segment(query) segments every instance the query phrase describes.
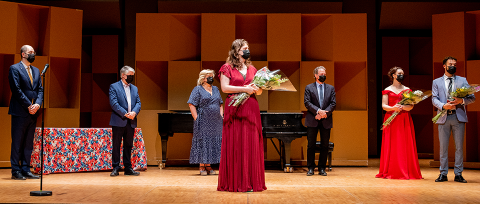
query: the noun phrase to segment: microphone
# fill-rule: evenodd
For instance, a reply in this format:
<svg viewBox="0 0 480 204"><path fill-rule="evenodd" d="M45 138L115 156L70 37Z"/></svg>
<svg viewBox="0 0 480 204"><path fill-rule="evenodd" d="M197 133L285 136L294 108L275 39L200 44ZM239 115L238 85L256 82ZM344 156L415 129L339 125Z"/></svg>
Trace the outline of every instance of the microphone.
<svg viewBox="0 0 480 204"><path fill-rule="evenodd" d="M46 64L41 74L41 76L43 76L48 68L49 68L49 64Z"/></svg>

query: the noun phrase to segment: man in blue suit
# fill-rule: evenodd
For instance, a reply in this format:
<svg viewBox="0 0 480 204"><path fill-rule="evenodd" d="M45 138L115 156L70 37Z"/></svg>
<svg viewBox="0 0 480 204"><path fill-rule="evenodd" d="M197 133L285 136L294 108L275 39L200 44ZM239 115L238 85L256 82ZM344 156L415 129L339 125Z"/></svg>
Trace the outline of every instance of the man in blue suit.
<svg viewBox="0 0 480 204"><path fill-rule="evenodd" d="M453 136L455 143L455 161L454 172L455 176L454 181L464 183L468 182L462 177L463 167L463 148L465 127L465 123L468 122L465 106L474 102L476 97L472 94L464 98L454 98L450 96L450 93L461 87L469 86L467 80L463 77L455 75L456 69L457 59L448 55L443 61L443 66L445 70L445 74L441 77L434 80L432 88L432 99L433 105L437 108L439 112L443 110L447 110L447 114L437 120L438 127L440 148L440 175L434 182L439 182L448 181L447 177L448 171L448 150L450 134L453 132Z"/></svg>
<svg viewBox="0 0 480 204"><path fill-rule="evenodd" d="M134 69L128 66L124 66L120 71L121 75L121 80L110 85L109 92L109 98L112 109L110 124L112 127L112 164L113 170L110 176L118 176L120 168L120 148L123 137L123 161L125 169L124 174L129 175L138 176L140 173L133 170L131 162L131 152L133 144L134 131L137 125L137 116L141 108L140 96L139 98L137 87L132 84L135 71Z"/></svg>
<svg viewBox="0 0 480 204"><path fill-rule="evenodd" d="M20 52L22 58L20 62L11 66L10 66L8 79L12 96L10 101L8 114L11 114L11 135L12 139L11 148L11 155L12 179L18 180L33 179L38 179L39 177L31 173L30 168L31 155L33 148L33 144L34 136L38 114L36 114L40 107L43 97L43 90L39 69L31 65L35 59L35 51L30 45L23 45Z"/></svg>
<svg viewBox="0 0 480 204"><path fill-rule="evenodd" d="M304 96L304 104L308 111L305 117L305 124L307 127L307 138L308 142L307 153L307 163L308 169L307 176L311 176L314 175L315 161L315 151L318 131L320 133L321 143L321 147L318 165L319 175L326 176L328 175L325 171L331 128L333 127L332 112L334 111L336 104L335 90L333 86L325 83L326 77L326 70L322 65L314 69L314 75L316 82L313 83L306 86Z"/></svg>

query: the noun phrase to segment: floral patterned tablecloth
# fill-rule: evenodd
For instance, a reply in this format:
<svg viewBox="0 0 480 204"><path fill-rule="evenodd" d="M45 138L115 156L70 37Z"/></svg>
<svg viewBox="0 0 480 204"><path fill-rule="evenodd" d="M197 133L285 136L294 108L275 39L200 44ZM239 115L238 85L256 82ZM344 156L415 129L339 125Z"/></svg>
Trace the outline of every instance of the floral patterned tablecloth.
<svg viewBox="0 0 480 204"><path fill-rule="evenodd" d="M45 135L44 146L44 174L63 172L71 172L92 171L107 170L112 169L112 133L111 128L44 128ZM132 152L132 167L136 170L147 170L147 162L144 142L142 132L140 128L135 128L134 141ZM34 146L31 159L31 163L35 173L40 173L40 153L41 129L37 128L35 133ZM123 155L121 158L121 166L123 166ZM123 151L123 142L121 150Z"/></svg>

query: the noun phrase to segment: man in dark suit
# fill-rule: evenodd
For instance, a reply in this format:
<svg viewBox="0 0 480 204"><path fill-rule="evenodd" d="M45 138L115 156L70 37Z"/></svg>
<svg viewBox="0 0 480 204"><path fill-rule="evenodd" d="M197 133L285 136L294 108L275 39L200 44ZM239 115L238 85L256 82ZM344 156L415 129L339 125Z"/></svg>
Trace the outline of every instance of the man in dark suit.
<svg viewBox="0 0 480 204"><path fill-rule="evenodd" d="M129 175L138 176L140 173L133 170L131 162L131 152L133 144L134 131L137 125L137 116L141 109L141 105L137 87L132 84L135 71L134 69L128 66L124 66L120 71L121 75L121 80L110 85L109 94L110 104L112 108L112 112L110 122L111 127L112 125L112 164L113 170L110 176L118 176L120 168L120 148L123 137L123 161L125 169L124 175Z"/></svg>
<svg viewBox="0 0 480 204"><path fill-rule="evenodd" d="M11 114L11 135L12 139L11 148L11 155L12 179L18 180L33 179L38 179L39 177L31 173L30 168L31 155L33 148L33 144L34 136L38 114L36 114L40 107L43 97L43 90L39 69L31 65L35 59L35 51L30 45L23 45L20 53L22 58L20 62L11 66L9 70L9 83L12 96L10 101L8 114Z"/></svg>
<svg viewBox="0 0 480 204"><path fill-rule="evenodd" d="M308 110L305 119L305 124L307 127L307 138L308 142L307 155L307 163L308 169L307 176L311 176L314 174L315 162L315 150L317 138L317 133L320 132L321 144L321 149L318 163L319 175L327 176L325 170L327 158L330 135L330 133L332 126L332 113L334 110L336 105L335 94L335 90L333 86L325 83L326 77L326 69L322 66L318 66L314 71L315 82L306 86L304 97L304 102L305 106Z"/></svg>

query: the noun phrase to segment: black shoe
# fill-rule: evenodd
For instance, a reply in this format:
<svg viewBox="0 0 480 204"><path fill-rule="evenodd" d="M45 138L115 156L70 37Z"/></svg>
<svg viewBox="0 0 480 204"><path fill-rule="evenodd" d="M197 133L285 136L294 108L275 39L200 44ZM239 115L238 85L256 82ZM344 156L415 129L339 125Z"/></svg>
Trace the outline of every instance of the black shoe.
<svg viewBox="0 0 480 204"><path fill-rule="evenodd" d="M456 175L454 179L455 182L467 183L467 182L463 177L462 175Z"/></svg>
<svg viewBox="0 0 480 204"><path fill-rule="evenodd" d="M13 175L12 176L11 178L15 180L26 180L26 178L19 172L15 172L11 174Z"/></svg>
<svg viewBox="0 0 480 204"><path fill-rule="evenodd" d="M34 173L29 172L25 172L21 174L28 179L39 179L39 176L32 174Z"/></svg>
<svg viewBox="0 0 480 204"><path fill-rule="evenodd" d="M307 173L307 176L311 176L314 175L314 169L309 169Z"/></svg>
<svg viewBox="0 0 480 204"><path fill-rule="evenodd" d="M325 169L320 169L318 174L322 176L327 176L327 172L326 174Z"/></svg>
<svg viewBox="0 0 480 204"><path fill-rule="evenodd" d="M114 168L110 175L110 176L114 177L119 175L118 170L119 172L119 168Z"/></svg>
<svg viewBox="0 0 480 204"><path fill-rule="evenodd" d="M440 174L439 176L435 181L435 182L439 182L448 181L448 179L446 175Z"/></svg>
<svg viewBox="0 0 480 204"><path fill-rule="evenodd" d="M135 171L131 168L127 168L129 169L125 169L124 175L137 176L141 175L140 174L140 173Z"/></svg>

